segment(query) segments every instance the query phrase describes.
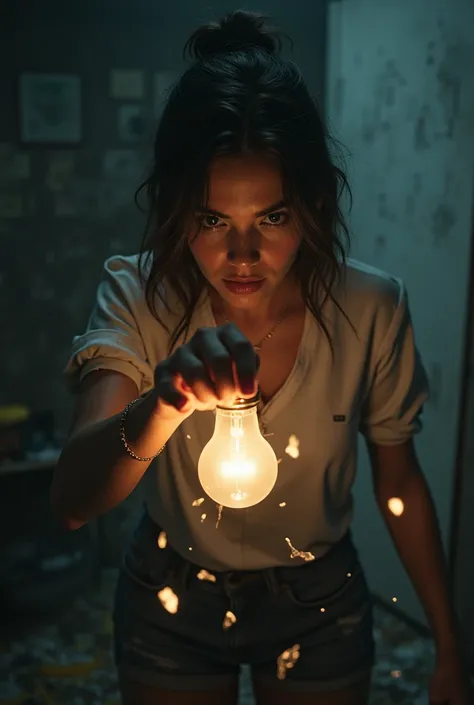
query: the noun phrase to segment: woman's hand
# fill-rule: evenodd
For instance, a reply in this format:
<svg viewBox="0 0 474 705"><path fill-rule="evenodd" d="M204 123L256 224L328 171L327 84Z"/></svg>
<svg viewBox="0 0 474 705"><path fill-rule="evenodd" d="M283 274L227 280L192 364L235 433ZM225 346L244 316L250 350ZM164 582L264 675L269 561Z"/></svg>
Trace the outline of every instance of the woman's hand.
<svg viewBox="0 0 474 705"><path fill-rule="evenodd" d="M449 652L438 652L434 672L430 683L429 692L429 699L430 705L474 705L474 693L472 687L469 682L468 670L465 666L456 648Z"/></svg>
<svg viewBox="0 0 474 705"><path fill-rule="evenodd" d="M237 397L252 397L257 391L256 375L258 368L259 360L251 343L232 322L213 328L199 328L189 342L181 346L167 359L158 365L155 372L155 393L160 409L160 415L168 420L183 420L197 410L213 410L219 402L230 402Z"/></svg>

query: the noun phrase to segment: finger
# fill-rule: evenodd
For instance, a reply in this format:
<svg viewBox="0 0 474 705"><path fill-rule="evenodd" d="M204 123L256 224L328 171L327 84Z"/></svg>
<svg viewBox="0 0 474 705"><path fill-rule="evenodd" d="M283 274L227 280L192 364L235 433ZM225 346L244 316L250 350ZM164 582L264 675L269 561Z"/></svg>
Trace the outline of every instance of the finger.
<svg viewBox="0 0 474 705"><path fill-rule="evenodd" d="M168 361L169 368L172 373L177 373L181 375L184 381L191 389L193 394L199 402L206 405L216 401L216 388L202 360L194 354L190 345L184 345L179 348Z"/></svg>
<svg viewBox="0 0 474 705"><path fill-rule="evenodd" d="M220 340L218 333L216 329L207 329L203 328L196 332L192 342L192 346L195 351L197 356L201 358L213 382L217 399L221 401L225 399L235 397L238 392L235 382L233 368L233 361L229 351Z"/></svg>
<svg viewBox="0 0 474 705"><path fill-rule="evenodd" d="M214 410L216 407L217 401L214 396L212 398L210 402L201 402L194 394L192 389L184 380L180 374L176 374L174 377L174 384L177 389L182 392L187 399L188 403L185 408L185 410L204 410Z"/></svg>
<svg viewBox="0 0 474 705"><path fill-rule="evenodd" d="M250 396L255 394L257 390L256 376L259 360L251 343L234 324L230 323L219 329L219 337L232 356L235 368L236 380L240 393L244 396Z"/></svg>
<svg viewBox="0 0 474 705"><path fill-rule="evenodd" d="M157 391L160 399L165 402L165 404L171 405L179 411L185 411L190 403L189 395L184 390L180 391L173 375L170 371L164 370L160 375L157 386Z"/></svg>

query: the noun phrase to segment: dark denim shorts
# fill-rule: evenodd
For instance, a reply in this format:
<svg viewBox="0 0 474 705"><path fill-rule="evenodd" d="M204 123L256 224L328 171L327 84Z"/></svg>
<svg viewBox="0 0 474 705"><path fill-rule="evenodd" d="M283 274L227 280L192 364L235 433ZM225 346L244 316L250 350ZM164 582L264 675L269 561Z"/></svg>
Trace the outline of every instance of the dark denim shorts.
<svg viewBox="0 0 474 705"><path fill-rule="evenodd" d="M202 567L183 559L169 546L161 550L156 543L161 529L145 514L126 553L117 585L114 611L115 633L115 659L119 676L163 689L197 691L218 688L235 680L242 664L249 664L255 681L288 691L327 692L344 688L367 676L373 666L372 601L350 532L322 558L298 565L246 572L211 573L203 580ZM173 613L166 610L157 594L167 587L179 598L179 609ZM232 612L236 622L230 616L230 626L223 627L227 612ZM292 667L285 667L297 651L299 657Z"/></svg>

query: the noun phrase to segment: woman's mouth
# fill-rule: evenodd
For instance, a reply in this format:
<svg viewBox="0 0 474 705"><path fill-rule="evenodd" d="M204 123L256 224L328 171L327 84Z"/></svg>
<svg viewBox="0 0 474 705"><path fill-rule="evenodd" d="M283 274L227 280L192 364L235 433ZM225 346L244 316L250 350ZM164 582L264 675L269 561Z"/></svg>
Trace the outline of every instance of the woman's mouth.
<svg viewBox="0 0 474 705"><path fill-rule="evenodd" d="M223 282L227 289L233 293L239 295L244 295L254 293L260 290L266 279L252 280L229 280L223 279Z"/></svg>

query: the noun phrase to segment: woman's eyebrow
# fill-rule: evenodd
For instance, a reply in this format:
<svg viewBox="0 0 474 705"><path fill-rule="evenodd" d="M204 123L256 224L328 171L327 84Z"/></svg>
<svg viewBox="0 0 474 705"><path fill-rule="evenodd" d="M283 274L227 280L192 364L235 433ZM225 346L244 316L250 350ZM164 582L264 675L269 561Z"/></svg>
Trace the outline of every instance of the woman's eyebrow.
<svg viewBox="0 0 474 705"><path fill-rule="evenodd" d="M255 217L262 217L282 208L286 207L286 203L282 200L262 210L255 213ZM231 216L223 213L222 212L205 207L198 208L198 213L205 215L213 215L220 218L225 219L231 219Z"/></svg>

